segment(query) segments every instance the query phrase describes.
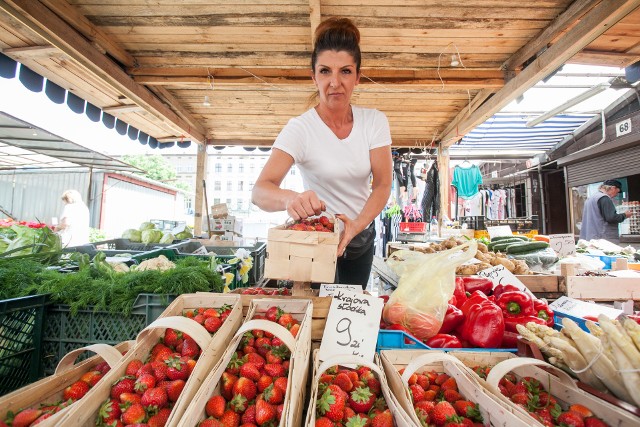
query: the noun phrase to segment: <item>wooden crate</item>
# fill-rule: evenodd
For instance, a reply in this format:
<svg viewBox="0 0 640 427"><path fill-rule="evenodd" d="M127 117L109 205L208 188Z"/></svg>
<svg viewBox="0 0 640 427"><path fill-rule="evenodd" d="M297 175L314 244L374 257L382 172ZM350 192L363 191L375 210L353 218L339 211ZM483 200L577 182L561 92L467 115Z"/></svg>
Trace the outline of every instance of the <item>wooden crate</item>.
<svg viewBox="0 0 640 427"><path fill-rule="evenodd" d="M561 296L566 295L567 290L566 285L566 279L563 275L541 274L533 274L529 275L515 275L537 298L544 298L548 300L553 300L557 299Z"/></svg>
<svg viewBox="0 0 640 427"><path fill-rule="evenodd" d="M428 351L396 350L383 350L380 357L390 387L399 404L412 419L413 425L420 426L420 422L415 413L411 400L411 396L405 380L414 373L426 370L434 370L440 373L446 373L455 379L461 394L467 399L478 404L484 420L485 425L510 427L515 426L525 427L536 424L524 416L511 405L505 404L502 399L497 398L478 382L475 375L471 374L458 358L441 352ZM493 364L505 359L502 355L495 357L484 352L482 353L468 354L469 361L473 357L485 364ZM398 371L405 367L404 373L401 377Z"/></svg>
<svg viewBox="0 0 640 427"><path fill-rule="evenodd" d="M304 409L311 342L311 325L310 318L313 308L311 302L306 300L291 300L287 301L268 299L259 299L251 302L244 322L227 347L223 356L204 381L202 386L183 415L180 425L189 426L195 426L206 417L205 412L206 403L211 396L220 394L220 379L242 339L245 332L257 329L265 330L282 339L283 343L291 350L290 368L289 372L286 396L283 411L279 426L284 427L302 425L302 414ZM265 320L251 320L254 314L266 312L266 308L276 304L302 322L298 336L294 339L287 329L273 322Z"/></svg>
<svg viewBox="0 0 640 427"><path fill-rule="evenodd" d="M337 255L337 249L341 234L336 226L333 233L323 232L314 232L287 230L284 225L275 227L268 230L267 253L265 267L265 277L272 279L292 280L297 281L323 283L333 283L335 278Z"/></svg>
<svg viewBox="0 0 640 427"><path fill-rule="evenodd" d="M134 348L123 358L122 362L105 377L106 381L102 381L92 389L91 399L82 400L70 410L58 425L71 426L93 427L98 414L99 407L109 395L111 386L116 380L124 375L128 363L134 359L145 360L151 349L163 336L166 328L172 328L188 334L196 341L202 350L201 354L179 398L175 403L166 427L180 426L182 414L200 387L205 377L220 359L226 349L227 344L240 326L242 322L242 311L239 296L230 294L197 293L181 295L165 310L161 316L138 335ZM183 316L183 310L204 307L219 307L225 304L229 304L233 307L231 313L218 331L212 337L203 326L196 322Z"/></svg>
<svg viewBox="0 0 640 427"><path fill-rule="evenodd" d="M106 344L96 344L76 349L70 352L62 358L53 374L29 385L5 395L0 398L0 421L5 419L8 412L16 413L25 408L37 408L44 404L52 404L62 401L63 392L65 388L78 380L86 373L93 370L99 363L107 362L112 369L124 358L123 353L131 349L136 341L126 341L113 347ZM75 403L37 424L42 427L53 426L62 419ZM81 354L88 351L96 353L97 354L76 364L73 364Z"/></svg>

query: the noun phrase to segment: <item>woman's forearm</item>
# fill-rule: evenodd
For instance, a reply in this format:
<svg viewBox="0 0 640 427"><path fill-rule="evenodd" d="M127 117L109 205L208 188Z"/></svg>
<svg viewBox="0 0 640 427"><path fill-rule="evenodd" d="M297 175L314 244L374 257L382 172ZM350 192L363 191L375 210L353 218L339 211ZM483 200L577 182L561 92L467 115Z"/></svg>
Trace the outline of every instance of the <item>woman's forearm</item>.
<svg viewBox="0 0 640 427"><path fill-rule="evenodd" d="M256 182L252 191L252 203L254 204L264 211L271 212L286 211L289 202L298 194L291 190L282 189L270 182Z"/></svg>

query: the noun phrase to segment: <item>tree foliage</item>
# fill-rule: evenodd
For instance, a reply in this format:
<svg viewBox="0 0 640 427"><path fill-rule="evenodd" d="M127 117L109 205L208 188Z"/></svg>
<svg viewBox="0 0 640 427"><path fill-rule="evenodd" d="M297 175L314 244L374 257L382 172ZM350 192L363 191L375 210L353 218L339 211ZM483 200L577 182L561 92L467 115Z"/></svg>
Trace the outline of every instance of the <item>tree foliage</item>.
<svg viewBox="0 0 640 427"><path fill-rule="evenodd" d="M123 161L145 171L145 176L151 179L167 183L171 185L176 178L177 175L175 167L160 155L123 155Z"/></svg>

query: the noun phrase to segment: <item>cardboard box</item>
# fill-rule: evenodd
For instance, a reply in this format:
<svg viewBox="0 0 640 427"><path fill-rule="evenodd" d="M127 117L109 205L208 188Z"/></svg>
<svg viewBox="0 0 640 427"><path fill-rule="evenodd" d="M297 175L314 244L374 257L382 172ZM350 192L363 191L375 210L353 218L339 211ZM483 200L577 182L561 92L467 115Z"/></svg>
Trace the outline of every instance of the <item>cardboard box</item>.
<svg viewBox="0 0 640 427"><path fill-rule="evenodd" d="M228 207L226 203L219 203L221 204L216 204L211 206L210 215L214 218L226 218L228 215Z"/></svg>

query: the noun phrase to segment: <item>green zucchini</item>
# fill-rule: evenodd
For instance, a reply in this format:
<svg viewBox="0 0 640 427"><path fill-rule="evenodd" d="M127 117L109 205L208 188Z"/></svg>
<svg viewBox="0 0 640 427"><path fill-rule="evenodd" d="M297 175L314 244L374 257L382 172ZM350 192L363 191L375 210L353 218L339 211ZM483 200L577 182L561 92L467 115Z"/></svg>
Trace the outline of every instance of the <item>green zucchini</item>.
<svg viewBox="0 0 640 427"><path fill-rule="evenodd" d="M499 243L494 245L492 251L495 252L499 252L506 253L506 252L510 246L520 246L528 243L520 240L518 240L514 242L512 241L503 243Z"/></svg>
<svg viewBox="0 0 640 427"><path fill-rule="evenodd" d="M531 241L528 237L520 235L513 235L509 236L497 236L491 239L491 243L506 240L516 239L526 241Z"/></svg>
<svg viewBox="0 0 640 427"><path fill-rule="evenodd" d="M498 245L503 245L509 243L520 243L524 242L520 239L505 239L498 241L489 243L488 248L488 249L492 251L495 246Z"/></svg>
<svg viewBox="0 0 640 427"><path fill-rule="evenodd" d="M540 250L548 248L550 246L549 243L538 241L529 242L514 246L509 246L511 247L506 248L507 254L519 254L531 252Z"/></svg>

